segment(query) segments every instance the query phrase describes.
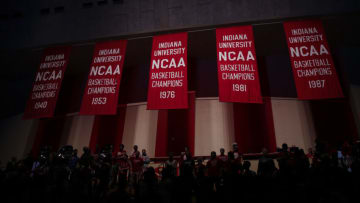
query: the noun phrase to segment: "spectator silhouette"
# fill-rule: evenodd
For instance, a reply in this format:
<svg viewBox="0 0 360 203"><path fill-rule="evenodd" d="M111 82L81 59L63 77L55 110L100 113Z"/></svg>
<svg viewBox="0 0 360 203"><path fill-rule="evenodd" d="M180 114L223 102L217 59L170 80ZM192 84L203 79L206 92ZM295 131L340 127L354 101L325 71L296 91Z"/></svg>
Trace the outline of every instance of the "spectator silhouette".
<svg viewBox="0 0 360 203"><path fill-rule="evenodd" d="M272 158L268 157L268 150L265 148L263 148L262 152L262 156L260 157L258 165L258 169L257 173L259 176L266 177L273 177L274 175L276 170L274 162Z"/></svg>

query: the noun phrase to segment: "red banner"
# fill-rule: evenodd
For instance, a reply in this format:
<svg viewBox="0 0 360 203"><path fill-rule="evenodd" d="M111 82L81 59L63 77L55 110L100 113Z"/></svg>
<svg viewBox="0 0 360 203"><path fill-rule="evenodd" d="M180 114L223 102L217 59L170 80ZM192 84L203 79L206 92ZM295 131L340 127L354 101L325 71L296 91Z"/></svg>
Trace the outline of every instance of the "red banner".
<svg viewBox="0 0 360 203"><path fill-rule="evenodd" d="M343 97L342 91L334 65L334 64L326 38L325 33L321 21L314 20L312 21L284 22L284 28L286 35L293 73L296 85L298 97L300 99L319 99Z"/></svg>
<svg viewBox="0 0 360 203"><path fill-rule="evenodd" d="M262 98L257 65L253 32L252 26L243 26L239 27L233 27L216 29L217 50L218 68L219 99L222 102L232 102L255 103L263 103Z"/></svg>
<svg viewBox="0 0 360 203"><path fill-rule="evenodd" d="M147 106L148 109L177 109L188 108L187 83L187 33L178 33L176 34L162 35L153 37L153 41L151 59L151 63L149 79Z"/></svg>
<svg viewBox="0 0 360 203"><path fill-rule="evenodd" d="M124 60L127 41L123 40L115 41L100 43L96 44L87 83L83 97L80 112L80 114L85 115L97 115L116 114L117 110L119 89L122 73Z"/></svg>
<svg viewBox="0 0 360 203"><path fill-rule="evenodd" d="M35 81L33 85L31 93L27 103L23 119L41 118L44 117L53 117L55 109L58 96L61 86L63 77L68 63L71 47L56 47L45 49L41 61L40 66L36 74Z"/></svg>

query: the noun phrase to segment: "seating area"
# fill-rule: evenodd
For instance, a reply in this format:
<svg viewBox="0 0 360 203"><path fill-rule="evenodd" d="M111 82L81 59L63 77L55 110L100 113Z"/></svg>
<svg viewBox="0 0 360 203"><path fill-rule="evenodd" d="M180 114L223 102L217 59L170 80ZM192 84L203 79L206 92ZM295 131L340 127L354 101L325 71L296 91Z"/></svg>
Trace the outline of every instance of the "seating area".
<svg viewBox="0 0 360 203"><path fill-rule="evenodd" d="M20 160L14 158L1 168L0 183L4 202L161 202L232 202L236 201L297 202L348 202L355 197L360 186L360 142L345 143L336 150L330 149L326 143L316 141L316 149L305 153L303 149L293 146L289 147L285 143L274 153L268 154L266 147L259 154L239 154L237 143L233 144L231 151L227 152L221 148L219 154L213 151L207 157L193 157L187 147L179 156L174 156L171 152L167 158L151 158L147 156L145 148L140 151L135 144L133 152L126 152L123 144L117 149L109 144L93 153L89 148L84 147L82 156L78 156L77 150L68 145L55 152L48 146L44 146L37 157L28 156ZM257 168L256 172L251 168Z"/></svg>

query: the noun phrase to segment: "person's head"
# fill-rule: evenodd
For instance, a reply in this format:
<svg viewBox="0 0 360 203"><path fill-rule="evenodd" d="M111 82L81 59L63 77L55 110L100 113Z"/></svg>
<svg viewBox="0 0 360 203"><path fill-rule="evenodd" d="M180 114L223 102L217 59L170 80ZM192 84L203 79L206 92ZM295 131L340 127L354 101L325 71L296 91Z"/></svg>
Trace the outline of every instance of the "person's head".
<svg viewBox="0 0 360 203"><path fill-rule="evenodd" d="M85 154L89 154L90 153L90 149L87 147L83 147L83 153Z"/></svg>
<svg viewBox="0 0 360 203"><path fill-rule="evenodd" d="M138 151L135 152L135 157L138 158L139 158L140 154L140 152Z"/></svg>
<svg viewBox="0 0 360 203"><path fill-rule="evenodd" d="M248 161L244 161L243 166L244 170L249 170L251 165L252 164Z"/></svg>
<svg viewBox="0 0 360 203"><path fill-rule="evenodd" d="M313 154L313 152L312 148L308 148L308 152L309 154Z"/></svg>
<svg viewBox="0 0 360 203"><path fill-rule="evenodd" d="M235 141L232 146L233 147L233 151L236 151L237 153L238 149L238 145Z"/></svg>
<svg viewBox="0 0 360 203"><path fill-rule="evenodd" d="M283 143L282 146L282 150L283 152L287 152L288 150L288 145L285 143Z"/></svg>
<svg viewBox="0 0 360 203"><path fill-rule="evenodd" d="M188 152L189 152L189 150L188 146L185 146L184 151L185 149L185 153Z"/></svg>
<svg viewBox="0 0 360 203"><path fill-rule="evenodd" d="M169 160L172 161L173 159L173 153L171 151L169 154Z"/></svg>
<svg viewBox="0 0 360 203"><path fill-rule="evenodd" d="M224 155L225 151L225 149L223 148L220 149L220 154L223 155Z"/></svg>
<svg viewBox="0 0 360 203"><path fill-rule="evenodd" d="M299 149L299 154L302 155L300 156L305 155L304 149Z"/></svg>
<svg viewBox="0 0 360 203"><path fill-rule="evenodd" d="M189 150L185 151L186 158L187 157L191 157L191 154Z"/></svg>
<svg viewBox="0 0 360 203"><path fill-rule="evenodd" d="M211 153L211 159L215 159L216 157L216 153L217 152L213 151Z"/></svg>
<svg viewBox="0 0 360 203"><path fill-rule="evenodd" d="M73 151L73 156L77 156L78 152L77 148L76 150L75 148Z"/></svg>
<svg viewBox="0 0 360 203"><path fill-rule="evenodd" d="M124 149L124 144L120 144L119 147L120 151L123 151Z"/></svg>
<svg viewBox="0 0 360 203"><path fill-rule="evenodd" d="M144 149L142 149L142 155L144 156L148 155L146 153L146 150Z"/></svg>
<svg viewBox="0 0 360 203"><path fill-rule="evenodd" d="M267 148L263 148L262 150L262 154L265 155L269 154L268 153L268 152Z"/></svg>
<svg viewBox="0 0 360 203"><path fill-rule="evenodd" d="M134 145L133 148L135 152L138 151L138 146L136 145Z"/></svg>
<svg viewBox="0 0 360 203"><path fill-rule="evenodd" d="M200 156L197 160L198 165L202 164L203 162L203 158L201 157Z"/></svg>

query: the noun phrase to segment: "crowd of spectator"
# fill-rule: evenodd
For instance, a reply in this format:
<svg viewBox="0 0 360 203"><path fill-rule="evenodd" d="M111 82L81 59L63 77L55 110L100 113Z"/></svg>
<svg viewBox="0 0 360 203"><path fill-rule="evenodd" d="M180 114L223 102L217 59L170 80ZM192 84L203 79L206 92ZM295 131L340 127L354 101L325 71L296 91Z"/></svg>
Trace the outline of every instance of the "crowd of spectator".
<svg viewBox="0 0 360 203"><path fill-rule="evenodd" d="M0 202L150 202L236 202L240 201L293 202L350 202L357 197L357 192L360 188L360 142L348 143L346 142L335 150L331 149L324 143L317 140L315 150L309 149L307 153L295 146L289 147L285 144L275 153L269 154L264 147L257 163L257 171L251 170L251 163L255 162L247 160L246 156L240 153L235 142L232 150L226 153L221 148L218 156L215 151L210 152L210 157L193 157L187 147L178 157L170 153L168 158L160 163L154 163L147 154L145 149L139 151L138 146L134 145L132 153L126 152L122 143L116 151L112 145L108 145L92 153L89 148L84 147L82 155L78 157L78 151L71 146L64 146L57 152L52 152L51 147L44 147L36 158L29 156L21 160L14 158L1 168L0 175L0 190L3 194Z"/></svg>

